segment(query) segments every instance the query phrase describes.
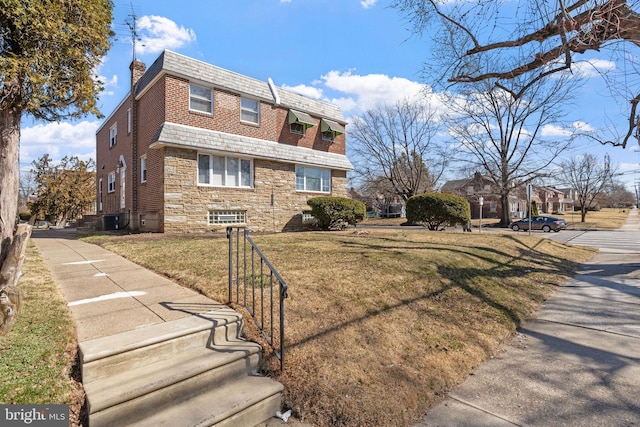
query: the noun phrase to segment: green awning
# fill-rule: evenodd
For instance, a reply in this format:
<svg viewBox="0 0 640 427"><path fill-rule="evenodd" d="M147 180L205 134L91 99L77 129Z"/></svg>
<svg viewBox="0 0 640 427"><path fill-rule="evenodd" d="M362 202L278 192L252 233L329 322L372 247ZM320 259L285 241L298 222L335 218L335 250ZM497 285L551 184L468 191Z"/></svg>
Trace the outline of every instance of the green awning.
<svg viewBox="0 0 640 427"><path fill-rule="evenodd" d="M326 119L323 118L321 122L321 132L332 131L336 133L336 135L339 135L345 133L345 128L340 124L334 121Z"/></svg>
<svg viewBox="0 0 640 427"><path fill-rule="evenodd" d="M309 114L295 110L291 109L289 110L288 119L290 124L295 123L299 123L304 125L308 128L316 125L316 122Z"/></svg>

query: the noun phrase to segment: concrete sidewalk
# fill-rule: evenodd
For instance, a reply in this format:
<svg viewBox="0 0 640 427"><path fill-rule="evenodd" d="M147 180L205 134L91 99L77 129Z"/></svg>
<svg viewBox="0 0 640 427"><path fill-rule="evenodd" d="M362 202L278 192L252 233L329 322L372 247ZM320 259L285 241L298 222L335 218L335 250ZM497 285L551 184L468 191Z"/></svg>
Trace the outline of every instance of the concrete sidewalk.
<svg viewBox="0 0 640 427"><path fill-rule="evenodd" d="M112 335L122 332L219 309L225 306L156 274L98 246L73 239L68 230L33 230L32 238L61 289L76 323L79 342Z"/></svg>
<svg viewBox="0 0 640 427"><path fill-rule="evenodd" d="M640 426L640 253L619 252L608 250L599 252L589 263L582 265L574 279L559 289L504 347L502 352L481 366L462 384L450 392L446 398L431 409L416 427L509 426ZM623 229L640 237L640 222L634 209Z"/></svg>

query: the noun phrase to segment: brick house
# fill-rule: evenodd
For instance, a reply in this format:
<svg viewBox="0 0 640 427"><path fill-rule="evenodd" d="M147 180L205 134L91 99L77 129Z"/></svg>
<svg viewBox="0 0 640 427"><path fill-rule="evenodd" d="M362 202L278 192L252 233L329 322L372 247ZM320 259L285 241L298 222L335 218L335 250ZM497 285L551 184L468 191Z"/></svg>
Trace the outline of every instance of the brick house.
<svg viewBox="0 0 640 427"><path fill-rule="evenodd" d="M223 230L229 225L245 225L259 231L281 231L302 228L303 211L308 210L307 199L321 195L347 197L347 172L353 168L345 153L345 121L341 112L335 105L306 97L275 85L270 78L266 83L169 51L164 51L148 69L136 59L131 65L131 91L99 128L96 135L97 195L97 210L106 229L127 228L136 231L171 232L195 232Z"/></svg>
<svg viewBox="0 0 640 427"><path fill-rule="evenodd" d="M471 218L480 218L480 209L479 198L483 198L482 216L485 218L502 218L502 208L499 188L489 179L477 171L472 177L458 180L447 181L439 190L443 193L448 193L457 195L466 198L469 202L471 210ZM513 219L525 217L527 210L527 199L525 187L516 187L514 186L508 197L509 211L509 217ZM532 191L532 200L539 204L541 200L536 190Z"/></svg>

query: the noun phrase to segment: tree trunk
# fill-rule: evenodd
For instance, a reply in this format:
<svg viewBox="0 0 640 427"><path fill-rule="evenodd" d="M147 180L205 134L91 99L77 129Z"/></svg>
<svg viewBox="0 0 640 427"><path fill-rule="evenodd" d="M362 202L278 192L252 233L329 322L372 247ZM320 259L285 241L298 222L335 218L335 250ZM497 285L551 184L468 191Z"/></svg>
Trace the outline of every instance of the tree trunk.
<svg viewBox="0 0 640 427"><path fill-rule="evenodd" d="M511 217L509 207L510 209L509 202L509 193L505 194L502 194L500 199L502 207L501 217L499 225L501 227L508 227L511 221Z"/></svg>
<svg viewBox="0 0 640 427"><path fill-rule="evenodd" d="M21 293L17 285L26 245L32 229L28 226L21 227L21 231L14 234L17 216L19 185L19 159L20 125L21 114L11 109L1 109L0 114L0 180L1 184L0 189L0 335L6 334L12 327L21 302Z"/></svg>
<svg viewBox="0 0 640 427"><path fill-rule="evenodd" d="M25 255L28 241L31 235L32 227L27 224L20 224L17 228L15 235L10 244L0 272L0 335L4 335L10 331L14 323L22 303L22 292L17 286L21 274L21 270Z"/></svg>
<svg viewBox="0 0 640 427"><path fill-rule="evenodd" d="M13 237L17 214L17 208L19 188L19 155L20 133L20 124L21 114L9 109L2 109L0 112L0 181L2 184L0 187L0 266L2 266L9 246Z"/></svg>

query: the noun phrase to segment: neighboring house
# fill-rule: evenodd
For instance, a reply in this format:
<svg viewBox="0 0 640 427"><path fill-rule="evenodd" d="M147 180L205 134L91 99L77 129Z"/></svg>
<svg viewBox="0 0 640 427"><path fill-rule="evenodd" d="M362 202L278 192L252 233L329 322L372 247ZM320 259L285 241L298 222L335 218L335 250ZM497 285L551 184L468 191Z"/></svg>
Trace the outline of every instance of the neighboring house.
<svg viewBox="0 0 640 427"><path fill-rule="evenodd" d="M572 211L574 202L571 196L571 190L562 190L552 187L537 187L538 192L541 200L540 213L554 213L561 214L568 211Z"/></svg>
<svg viewBox="0 0 640 427"><path fill-rule="evenodd" d="M347 196L347 172L353 168L345 154L345 121L341 112L335 105L306 97L274 85L272 81L263 82L166 50L148 69L138 60L131 63L131 91L97 131L97 210L106 229L127 228L136 231L173 232L221 230L230 225L245 225L259 231L278 231L301 228L303 211L309 210L306 200L320 195Z"/></svg>
<svg viewBox="0 0 640 427"><path fill-rule="evenodd" d="M577 191L572 188L557 189L562 195L560 198L558 212L564 212L562 213L571 212L574 210L575 202L577 199Z"/></svg>
<svg viewBox="0 0 640 427"><path fill-rule="evenodd" d="M481 196L483 200L482 211L482 217L487 218L500 218L502 210L499 191L497 187L492 181L485 177L481 173L476 172L473 177L465 179L448 181L439 189L443 193L448 193L457 195L466 198L469 202L471 210L471 218L480 218L480 200Z"/></svg>

